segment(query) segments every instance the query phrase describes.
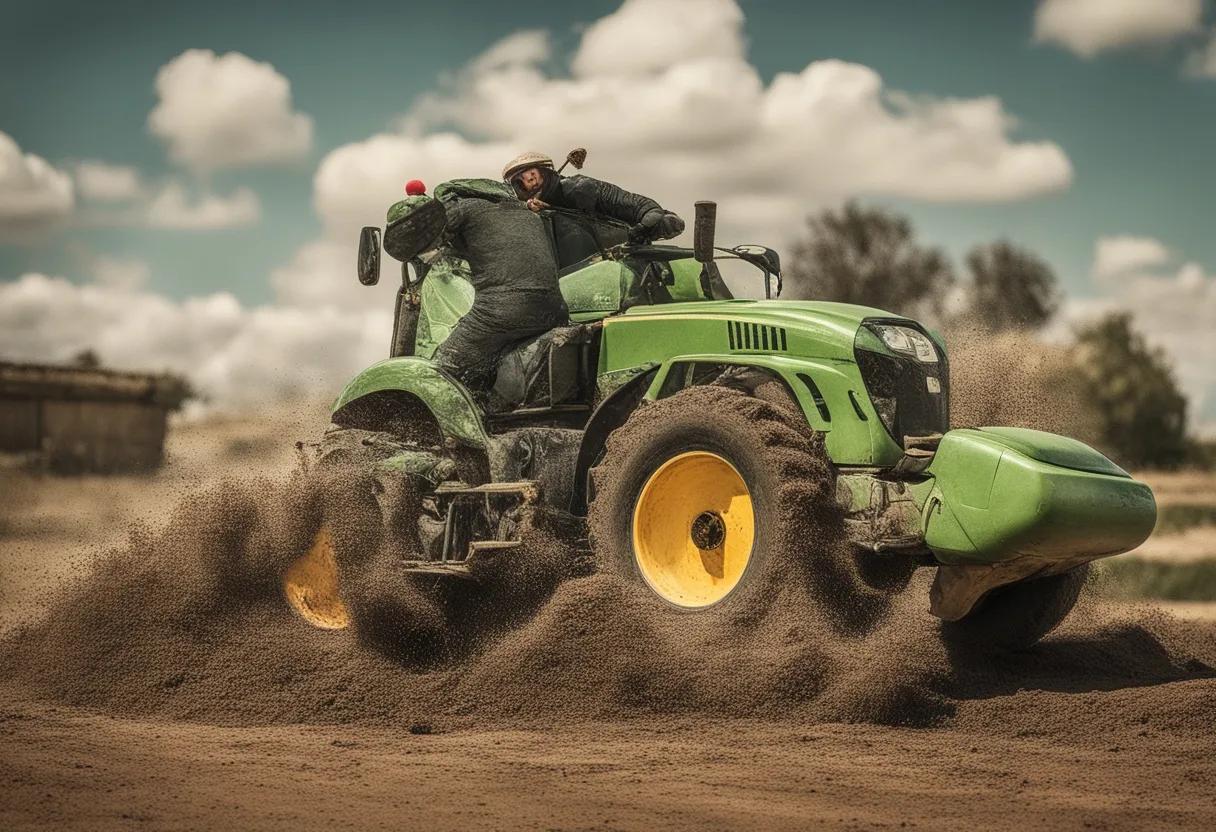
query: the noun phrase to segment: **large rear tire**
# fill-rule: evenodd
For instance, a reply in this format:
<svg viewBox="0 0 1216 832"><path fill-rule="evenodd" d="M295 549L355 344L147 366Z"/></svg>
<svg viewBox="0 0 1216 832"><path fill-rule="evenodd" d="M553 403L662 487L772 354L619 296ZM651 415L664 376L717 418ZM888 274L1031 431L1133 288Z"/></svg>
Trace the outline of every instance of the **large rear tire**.
<svg viewBox="0 0 1216 832"><path fill-rule="evenodd" d="M587 520L600 567L647 586L665 604L684 611L705 610L747 596L783 551L804 550L809 557L834 545L834 479L819 436L785 408L740 391L718 386L693 387L639 409L608 440L603 463L593 471L594 493Z"/></svg>
<svg viewBox="0 0 1216 832"><path fill-rule="evenodd" d="M1088 563L1062 574L1027 580L996 589L980 601L974 611L958 621L941 621L942 637L951 645L978 648L994 646L1010 649L1026 649L1040 641L1060 624L1076 604L1089 572Z"/></svg>

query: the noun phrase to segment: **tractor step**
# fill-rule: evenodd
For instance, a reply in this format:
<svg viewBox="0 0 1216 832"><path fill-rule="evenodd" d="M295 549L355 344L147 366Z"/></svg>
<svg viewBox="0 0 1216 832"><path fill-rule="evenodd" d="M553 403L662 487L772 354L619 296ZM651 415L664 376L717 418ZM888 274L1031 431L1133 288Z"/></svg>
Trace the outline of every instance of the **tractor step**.
<svg viewBox="0 0 1216 832"><path fill-rule="evenodd" d="M481 540L483 541L474 541L469 544L470 551L469 556L471 557L481 552L491 554L498 551L514 549L522 545L522 541Z"/></svg>
<svg viewBox="0 0 1216 832"><path fill-rule="evenodd" d="M540 490L539 483L533 480L522 480L507 482L493 482L475 486L470 486L464 483L453 481L444 482L438 485L432 493L436 496L452 497L463 496L493 496L498 495L517 496L526 502L535 502L539 497Z"/></svg>
<svg viewBox="0 0 1216 832"><path fill-rule="evenodd" d="M441 561L415 560L403 561L406 573L470 580L474 578L469 562L480 558L491 557L498 552L516 549L523 544L519 541L489 540L471 541L467 558L463 560L445 560Z"/></svg>
<svg viewBox="0 0 1216 832"><path fill-rule="evenodd" d="M412 574L466 580L472 580L473 576L467 563L463 562L449 561L442 562L438 561L412 560L406 560L403 565L406 572Z"/></svg>

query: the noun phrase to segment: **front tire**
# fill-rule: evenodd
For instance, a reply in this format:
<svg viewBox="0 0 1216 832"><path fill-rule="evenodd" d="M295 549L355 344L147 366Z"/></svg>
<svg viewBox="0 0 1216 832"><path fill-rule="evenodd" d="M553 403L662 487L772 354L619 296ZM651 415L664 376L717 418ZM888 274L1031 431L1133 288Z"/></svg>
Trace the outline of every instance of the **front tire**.
<svg viewBox="0 0 1216 832"><path fill-rule="evenodd" d="M979 648L994 646L1010 649L1026 649L1037 643L1060 624L1076 604L1089 572L1090 567L1086 564L1062 574L1023 581L996 589L983 599L972 613L957 621L941 621L942 638L950 645Z"/></svg>
<svg viewBox="0 0 1216 832"><path fill-rule="evenodd" d="M833 476L819 435L785 409L733 388L708 386L691 388L638 409L608 440L603 463L593 471L595 495L587 515L593 544L603 568L644 585L669 606L686 611L704 610L749 594L780 555L798 548L812 552L833 546L832 519L836 516Z"/></svg>

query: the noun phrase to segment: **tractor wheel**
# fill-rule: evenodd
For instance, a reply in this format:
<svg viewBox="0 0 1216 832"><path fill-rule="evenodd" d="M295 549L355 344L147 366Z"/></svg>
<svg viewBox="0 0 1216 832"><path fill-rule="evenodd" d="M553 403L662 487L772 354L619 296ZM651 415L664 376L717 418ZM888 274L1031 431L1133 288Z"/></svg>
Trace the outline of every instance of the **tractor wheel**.
<svg viewBox="0 0 1216 832"><path fill-rule="evenodd" d="M332 536L328 527L323 524L316 533L308 551L290 566L283 579L283 592L289 606L307 622L316 628L331 630L344 629L352 623L349 610L339 593L339 577Z"/></svg>
<svg viewBox="0 0 1216 832"><path fill-rule="evenodd" d="M1025 649L1034 645L1059 625L1074 607L1088 575L1089 568L1087 564L1064 573L1019 582L994 590L980 602L972 613L957 621L941 621L942 635L948 644L969 647L985 647L994 646L1010 649Z"/></svg>
<svg viewBox="0 0 1216 832"><path fill-rule="evenodd" d="M375 463L401 447L402 440L396 434L358 430L335 429L326 433L316 449L315 461L304 475L317 478L313 485L321 501L322 519L307 550L291 564L283 575L282 590L288 605L309 624L320 629L337 630L350 627L353 617L342 591L343 580L331 520L323 516L333 510L347 515L356 501L375 519L374 540L367 540L367 546L378 546L385 535L416 536L416 525L424 519L417 510L415 495L411 490L416 484L391 480L386 482L359 476L364 472L371 472ZM357 564L347 564L348 571ZM360 493L347 493L352 488Z"/></svg>
<svg viewBox="0 0 1216 832"><path fill-rule="evenodd" d="M639 409L608 440L603 463L593 471L595 493L588 517L592 541L603 568L643 583L669 606L688 611L707 609L747 592L770 561L794 547L813 551L823 527L815 522L834 511L832 477L820 438L805 423L794 420L790 411L742 391L718 386L693 387Z"/></svg>

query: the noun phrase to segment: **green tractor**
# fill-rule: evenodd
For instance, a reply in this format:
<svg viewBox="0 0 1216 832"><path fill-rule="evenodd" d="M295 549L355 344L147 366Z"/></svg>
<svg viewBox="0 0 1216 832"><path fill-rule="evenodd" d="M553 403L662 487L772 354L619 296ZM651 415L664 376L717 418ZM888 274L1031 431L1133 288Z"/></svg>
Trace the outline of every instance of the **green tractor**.
<svg viewBox="0 0 1216 832"><path fill-rule="evenodd" d="M575 518L598 565L632 580L658 604L691 613L749 600L747 587L777 547L803 547L810 558L818 542L806 539L806 518L832 514L858 554L882 563L935 569L928 606L947 636L1012 646L1030 646L1057 625L1074 605L1091 560L1131 550L1147 538L1156 520L1152 491L1091 447L1066 437L1010 427L949 428L949 371L943 339L914 320L854 304L781 300L780 257L765 246L714 247L714 204L696 203L693 247L625 243L610 222L545 211L560 261L562 223L589 223L600 250L559 273L572 323L520 345L504 356L488 402L435 367L430 358L473 299L466 263L441 250L403 264L390 357L357 374L333 404L331 428L317 447L318 460L354 458L374 472L386 494L405 481L426 496L397 569L448 586L478 579L478 566L520 546L521 519L541 508ZM330 532L325 526L283 578L290 607L317 628L341 629L351 624ZM381 229L364 228L360 243L359 280L371 285L380 273ZM735 299L723 272L740 285L742 269L766 299ZM509 190L479 179L486 191L514 199Z"/></svg>

